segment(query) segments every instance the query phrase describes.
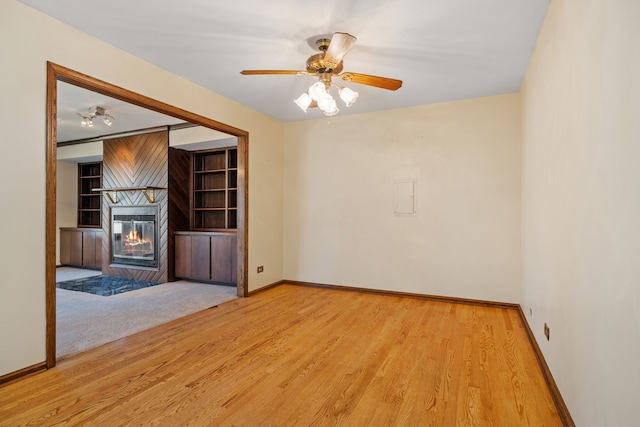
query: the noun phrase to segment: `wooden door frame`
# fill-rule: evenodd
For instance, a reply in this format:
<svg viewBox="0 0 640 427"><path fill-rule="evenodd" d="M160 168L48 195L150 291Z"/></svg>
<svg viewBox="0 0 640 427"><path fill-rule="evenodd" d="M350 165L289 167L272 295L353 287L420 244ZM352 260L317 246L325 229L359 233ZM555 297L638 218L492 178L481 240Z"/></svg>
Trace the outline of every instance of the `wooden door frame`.
<svg viewBox="0 0 640 427"><path fill-rule="evenodd" d="M238 176L237 239L238 243L237 254L238 263L237 280L237 296L242 297L248 296L248 154L249 133L245 131L170 105L111 84L51 62L47 62L46 130L46 234L45 238L46 262L46 368L53 368L56 363L56 220L57 135L57 82L61 81L154 111L184 120L188 122L235 136L238 142Z"/></svg>

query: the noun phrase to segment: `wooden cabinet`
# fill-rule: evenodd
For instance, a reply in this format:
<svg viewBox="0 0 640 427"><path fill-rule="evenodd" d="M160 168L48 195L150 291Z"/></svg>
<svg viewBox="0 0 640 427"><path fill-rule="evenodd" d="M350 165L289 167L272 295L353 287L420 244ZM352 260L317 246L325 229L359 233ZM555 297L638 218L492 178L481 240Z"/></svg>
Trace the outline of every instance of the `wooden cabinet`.
<svg viewBox="0 0 640 427"><path fill-rule="evenodd" d="M60 261L62 265L82 266L82 232L76 229L60 229Z"/></svg>
<svg viewBox="0 0 640 427"><path fill-rule="evenodd" d="M186 235L175 235L176 266L175 277L186 278L196 280L211 281L210 251L210 244L211 236L207 234L203 235L195 234L190 234Z"/></svg>
<svg viewBox="0 0 640 427"><path fill-rule="evenodd" d="M102 229L65 228L60 228L60 263L64 265L101 270L102 268Z"/></svg>
<svg viewBox="0 0 640 427"><path fill-rule="evenodd" d="M211 270L211 280L215 282L236 282L236 276L237 264L236 255L237 239L235 235L219 235L211 237L211 252L210 256Z"/></svg>
<svg viewBox="0 0 640 427"><path fill-rule="evenodd" d="M238 154L237 147L224 148L194 152L191 156L190 207L190 231L178 231L174 233L174 277L199 281L236 285L237 280L237 210Z"/></svg>
<svg viewBox="0 0 640 427"><path fill-rule="evenodd" d="M102 194L99 192L94 192L93 189L102 188L102 162L94 162L92 163L82 163L78 164L78 214L77 223L78 227L84 227L101 228L101 210Z"/></svg>
<svg viewBox="0 0 640 427"><path fill-rule="evenodd" d="M198 230L237 229L237 147L229 148L195 152L192 159L192 208L191 229Z"/></svg>
<svg viewBox="0 0 640 427"><path fill-rule="evenodd" d="M176 232L175 237L175 276L179 278L218 283L233 284L237 283L237 237L235 233L229 232L185 232Z"/></svg>

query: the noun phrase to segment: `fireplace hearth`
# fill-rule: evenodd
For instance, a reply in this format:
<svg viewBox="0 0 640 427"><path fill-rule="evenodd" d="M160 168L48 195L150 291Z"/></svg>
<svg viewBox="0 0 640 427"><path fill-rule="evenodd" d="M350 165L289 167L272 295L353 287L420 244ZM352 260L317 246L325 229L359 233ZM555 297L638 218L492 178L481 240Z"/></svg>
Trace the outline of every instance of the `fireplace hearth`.
<svg viewBox="0 0 640 427"><path fill-rule="evenodd" d="M135 266L154 268L158 268L158 206L131 206L127 207L111 207L111 265Z"/></svg>

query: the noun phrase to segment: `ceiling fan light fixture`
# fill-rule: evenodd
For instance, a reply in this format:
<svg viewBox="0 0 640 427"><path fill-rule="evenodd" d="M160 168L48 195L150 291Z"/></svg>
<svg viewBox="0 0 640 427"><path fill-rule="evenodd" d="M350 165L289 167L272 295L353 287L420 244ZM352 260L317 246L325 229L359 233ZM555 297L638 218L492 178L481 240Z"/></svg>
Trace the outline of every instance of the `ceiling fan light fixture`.
<svg viewBox="0 0 640 427"><path fill-rule="evenodd" d="M345 104L348 107L352 106L357 100L359 95L359 93L347 87L343 87L339 89L339 95L342 100Z"/></svg>
<svg viewBox="0 0 640 427"><path fill-rule="evenodd" d="M312 99L309 95L309 94L305 92L305 93L302 94L296 99L293 101L297 104L300 109L306 113L313 100Z"/></svg>
<svg viewBox="0 0 640 427"><path fill-rule="evenodd" d="M305 70L241 70L241 75L303 75L316 76L320 79L309 88L307 94L311 101L310 103L306 96L302 95L294 101L305 113L308 108L318 107L328 116L337 114L338 110L335 100L329 93L332 86L336 86L340 97L347 107L352 106L358 99L359 93L349 88L339 86L331 82L333 77L339 78L347 82L365 85L394 91L400 88L403 82L400 80L372 75L349 72L343 72L343 59L356 42L357 38L349 33L339 32L334 32L331 38L325 37L316 40L316 47L320 53L316 53L307 58ZM328 98L323 98L324 94L328 94Z"/></svg>

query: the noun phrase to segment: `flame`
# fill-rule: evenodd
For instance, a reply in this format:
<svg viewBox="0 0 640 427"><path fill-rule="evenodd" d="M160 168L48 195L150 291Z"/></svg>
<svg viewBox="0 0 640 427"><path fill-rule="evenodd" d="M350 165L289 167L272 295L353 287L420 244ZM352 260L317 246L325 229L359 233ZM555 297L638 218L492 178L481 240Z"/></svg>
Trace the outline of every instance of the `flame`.
<svg viewBox="0 0 640 427"><path fill-rule="evenodd" d="M131 230L127 236L127 240L130 241L139 241L140 239L140 237L137 231L138 230Z"/></svg>
<svg viewBox="0 0 640 427"><path fill-rule="evenodd" d="M152 242L150 238L144 239L141 237L137 230L130 230L128 234L125 236L124 243L126 247L137 246L147 244L151 246Z"/></svg>

